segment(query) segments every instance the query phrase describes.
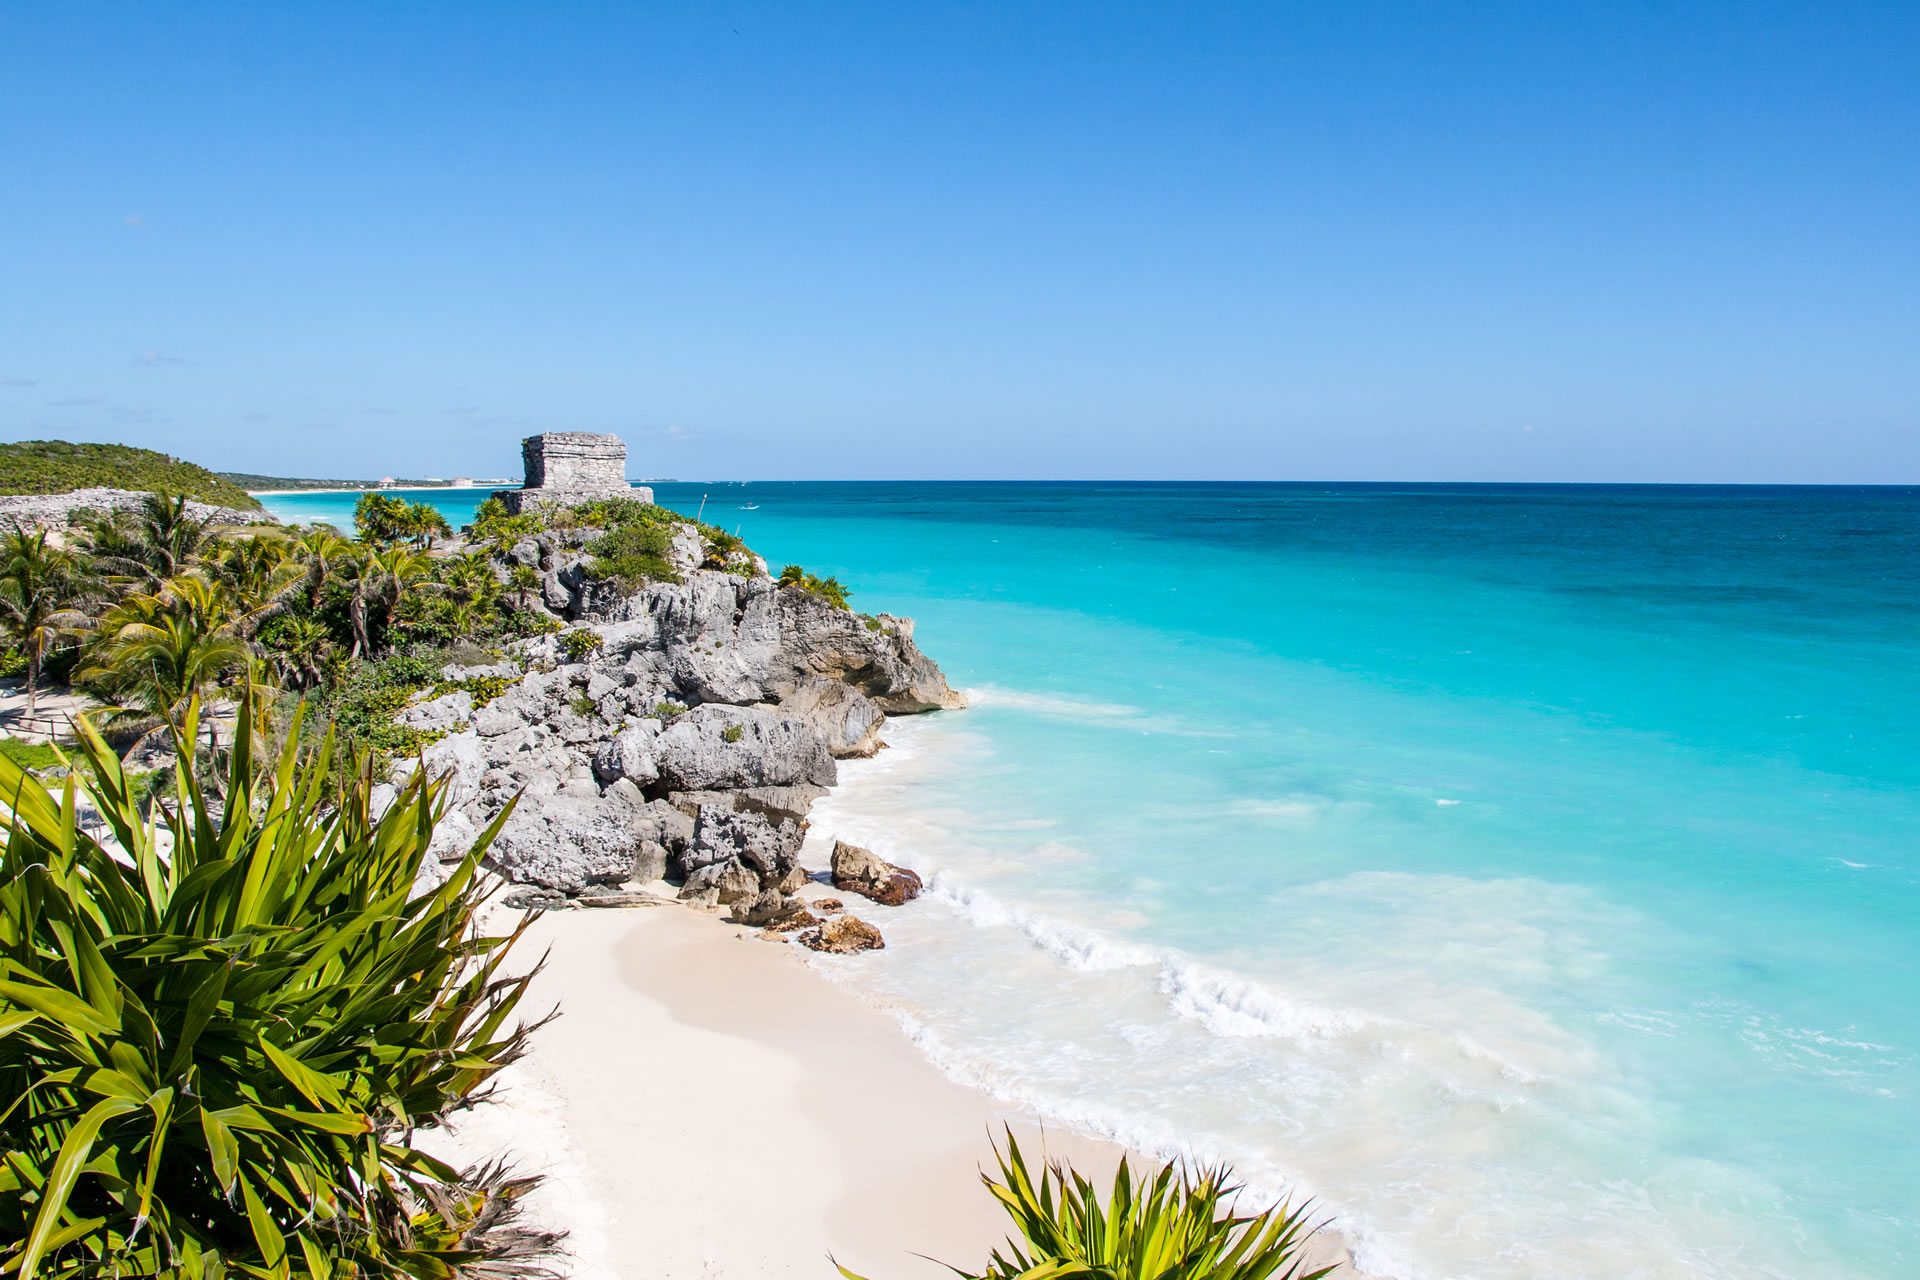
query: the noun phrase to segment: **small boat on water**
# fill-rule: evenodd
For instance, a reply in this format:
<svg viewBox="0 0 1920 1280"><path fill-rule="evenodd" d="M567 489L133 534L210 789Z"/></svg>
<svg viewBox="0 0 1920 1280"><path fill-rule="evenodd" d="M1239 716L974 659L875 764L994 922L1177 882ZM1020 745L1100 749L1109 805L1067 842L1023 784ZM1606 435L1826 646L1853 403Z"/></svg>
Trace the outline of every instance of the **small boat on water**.
<svg viewBox="0 0 1920 1280"><path fill-rule="evenodd" d="M760 504L756 503L748 503L743 505L738 509L745 510L758 510Z"/></svg>

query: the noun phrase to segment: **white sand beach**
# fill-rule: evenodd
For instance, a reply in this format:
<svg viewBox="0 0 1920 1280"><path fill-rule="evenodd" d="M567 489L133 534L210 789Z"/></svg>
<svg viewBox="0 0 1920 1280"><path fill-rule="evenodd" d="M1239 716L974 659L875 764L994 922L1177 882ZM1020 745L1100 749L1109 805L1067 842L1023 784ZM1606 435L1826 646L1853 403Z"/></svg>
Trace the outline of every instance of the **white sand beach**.
<svg viewBox="0 0 1920 1280"><path fill-rule="evenodd" d="M1067 1158L1098 1181L1109 1177L1121 1148L1057 1130L1040 1133L1033 1119L946 1079L916 1051L888 1016L810 971L798 951L691 909L664 907L553 913L536 922L524 943L529 960L546 951L548 964L531 989L536 1012L558 1003L562 1016L540 1031L532 1055L503 1074L498 1099L423 1142L440 1154L467 1161L507 1154L548 1180L530 1202L530 1218L570 1232L571 1273L586 1280L651 1277L835 1276L829 1256L872 1280L951 1275L924 1256L975 1269L1004 1237L1008 1222L976 1176L1002 1123L1011 1123L1023 1143Z"/></svg>

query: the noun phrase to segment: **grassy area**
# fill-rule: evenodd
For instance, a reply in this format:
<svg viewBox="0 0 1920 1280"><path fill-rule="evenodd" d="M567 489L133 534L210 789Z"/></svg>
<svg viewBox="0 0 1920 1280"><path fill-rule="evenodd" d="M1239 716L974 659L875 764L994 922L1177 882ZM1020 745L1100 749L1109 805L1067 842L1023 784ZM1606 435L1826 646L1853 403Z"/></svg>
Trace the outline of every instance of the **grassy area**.
<svg viewBox="0 0 1920 1280"><path fill-rule="evenodd" d="M32 743L9 737L0 737L0 755L24 769L32 771L54 767L60 763L54 748L50 745L42 743Z"/></svg>
<svg viewBox="0 0 1920 1280"><path fill-rule="evenodd" d="M55 441L27 441L0 445L0 494L57 494L95 487L183 494L206 503L246 510L260 509L260 504L241 487L204 468L155 451L122 445Z"/></svg>

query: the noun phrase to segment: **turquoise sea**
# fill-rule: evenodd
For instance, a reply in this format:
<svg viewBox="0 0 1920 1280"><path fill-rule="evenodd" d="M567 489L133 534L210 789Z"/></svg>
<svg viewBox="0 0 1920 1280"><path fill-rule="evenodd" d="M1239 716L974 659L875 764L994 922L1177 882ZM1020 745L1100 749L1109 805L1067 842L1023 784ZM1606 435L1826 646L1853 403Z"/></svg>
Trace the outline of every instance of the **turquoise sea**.
<svg viewBox="0 0 1920 1280"><path fill-rule="evenodd" d="M1396 1277L1887 1277L1920 1273L1920 489L1268 484L804 484L656 485L665 504L734 527L776 566L791 560L850 584L856 608L913 615L921 644L974 699L968 712L894 721L875 761L850 763L813 825L935 874L928 897L887 917L887 951L827 966L832 976L887 1007L946 1071L1059 1118L1155 1148L1233 1159L1257 1186L1317 1194L1374 1273ZM351 497L268 498L284 518L345 517ZM458 520L484 494L427 491Z"/></svg>

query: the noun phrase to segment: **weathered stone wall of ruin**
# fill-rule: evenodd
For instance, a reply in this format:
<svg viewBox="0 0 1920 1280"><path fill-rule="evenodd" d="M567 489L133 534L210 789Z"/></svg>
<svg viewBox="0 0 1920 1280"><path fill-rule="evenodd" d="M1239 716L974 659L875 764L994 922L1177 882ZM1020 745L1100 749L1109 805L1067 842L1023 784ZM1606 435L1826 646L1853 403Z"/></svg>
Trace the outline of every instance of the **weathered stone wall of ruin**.
<svg viewBox="0 0 1920 1280"><path fill-rule="evenodd" d="M577 432L551 432L523 439L524 488L516 490L499 490L494 493L514 513L542 506L567 506L609 497L631 497L646 503L653 501L650 488L630 488L625 475L626 447L618 435Z"/></svg>
<svg viewBox="0 0 1920 1280"><path fill-rule="evenodd" d="M625 471L626 447L617 435L579 432L552 432L526 438L523 442L524 487L573 490L620 489L627 485Z"/></svg>

